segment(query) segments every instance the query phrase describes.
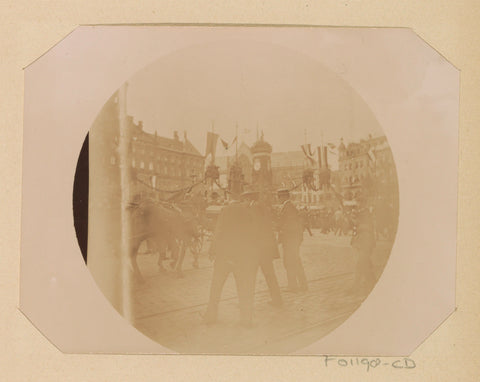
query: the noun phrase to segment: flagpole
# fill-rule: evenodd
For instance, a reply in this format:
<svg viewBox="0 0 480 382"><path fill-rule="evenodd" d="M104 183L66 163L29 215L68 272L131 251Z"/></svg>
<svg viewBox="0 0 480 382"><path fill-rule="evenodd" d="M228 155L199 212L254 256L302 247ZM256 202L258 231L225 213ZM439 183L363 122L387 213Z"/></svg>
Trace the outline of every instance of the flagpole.
<svg viewBox="0 0 480 382"><path fill-rule="evenodd" d="M235 157L237 163L238 160L238 122L236 125L235 145Z"/></svg>

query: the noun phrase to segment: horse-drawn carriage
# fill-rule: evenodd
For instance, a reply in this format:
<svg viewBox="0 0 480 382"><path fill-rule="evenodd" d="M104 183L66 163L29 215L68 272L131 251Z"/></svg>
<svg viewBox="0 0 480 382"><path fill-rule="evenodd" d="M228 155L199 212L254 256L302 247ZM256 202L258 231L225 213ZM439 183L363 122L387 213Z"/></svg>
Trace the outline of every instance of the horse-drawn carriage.
<svg viewBox="0 0 480 382"><path fill-rule="evenodd" d="M198 268L199 264L198 259L204 245L204 239L213 229L211 219L206 213L206 206L201 198L194 198L186 195L173 201L161 201L146 197L137 197L135 201L131 203L128 209L130 213L130 248L129 252L135 277L141 281L142 277L137 261L140 246L144 243L149 253L158 256L157 264L160 271L167 271L163 265L164 261L169 261L170 268L176 272L178 277L183 277L182 266L187 252L193 255L193 267Z"/></svg>

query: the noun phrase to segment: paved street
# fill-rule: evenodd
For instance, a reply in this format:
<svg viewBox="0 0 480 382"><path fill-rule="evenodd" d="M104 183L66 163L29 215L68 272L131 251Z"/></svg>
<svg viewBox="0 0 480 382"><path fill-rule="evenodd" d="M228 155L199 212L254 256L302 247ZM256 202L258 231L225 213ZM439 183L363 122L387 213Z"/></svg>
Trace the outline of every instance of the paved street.
<svg viewBox="0 0 480 382"><path fill-rule="evenodd" d="M200 269L192 267L193 259L188 252L184 264L184 278L178 278L172 271L159 273L155 256L140 253L137 261L147 281L142 284L136 285L133 292L135 325L142 332L162 345L182 353L212 353L283 354L292 352L305 346L320 338L338 326L356 310L366 296L353 293L351 289L354 275L355 255L349 244L351 238L322 234L315 230L312 237L305 233L301 254L309 285L309 291L300 293L283 292L284 308L275 308L269 304L270 298L262 273L258 272L255 299L254 327L249 329L238 326L238 303L233 275L226 281L219 310L219 322L211 327L201 323L208 299L213 268L207 254L208 242L204 244L204 250L199 257ZM375 272L379 276L388 258L391 242L379 241L373 257ZM286 287L286 273L281 259L276 259L275 264L276 273L282 290Z"/></svg>

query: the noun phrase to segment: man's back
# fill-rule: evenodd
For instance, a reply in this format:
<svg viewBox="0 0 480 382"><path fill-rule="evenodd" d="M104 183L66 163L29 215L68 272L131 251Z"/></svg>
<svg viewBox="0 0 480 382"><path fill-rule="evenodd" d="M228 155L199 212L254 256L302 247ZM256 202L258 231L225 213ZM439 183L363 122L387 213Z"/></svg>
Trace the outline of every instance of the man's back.
<svg viewBox="0 0 480 382"><path fill-rule="evenodd" d="M260 258L269 259L277 258L279 256L277 244L273 229L273 215L268 206L257 202L250 206L251 211L254 216L254 245L260 256Z"/></svg>
<svg viewBox="0 0 480 382"><path fill-rule="evenodd" d="M254 223L254 217L246 203L234 203L223 208L218 218L212 245L216 258L221 259L226 258L230 259L234 258L238 259L248 257L252 255L252 243L254 239L255 230Z"/></svg>
<svg viewBox="0 0 480 382"><path fill-rule="evenodd" d="M280 240L283 244L287 241L296 241L301 242L303 239L303 222L294 204L290 201L286 201L283 206L280 214L279 223L279 228Z"/></svg>

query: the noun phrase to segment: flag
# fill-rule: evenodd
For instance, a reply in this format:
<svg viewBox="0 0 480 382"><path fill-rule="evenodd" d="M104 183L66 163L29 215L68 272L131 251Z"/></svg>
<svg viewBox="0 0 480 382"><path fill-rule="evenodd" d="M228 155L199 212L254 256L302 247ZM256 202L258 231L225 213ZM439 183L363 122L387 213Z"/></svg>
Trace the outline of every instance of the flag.
<svg viewBox="0 0 480 382"><path fill-rule="evenodd" d="M212 162L215 158L216 146L219 135L212 132L207 132L207 138L205 156L206 158L210 153L212 156Z"/></svg>
<svg viewBox="0 0 480 382"><path fill-rule="evenodd" d="M327 168L328 168L328 150L326 146L323 149L324 158L323 156L324 162L324 167Z"/></svg>
<svg viewBox="0 0 480 382"><path fill-rule="evenodd" d="M313 153L311 151L311 145L309 144L305 144L301 146L303 152L306 157L312 165L316 162L315 161L313 157Z"/></svg>
<svg viewBox="0 0 480 382"><path fill-rule="evenodd" d="M336 148L336 145L332 143L327 143L327 145L331 150L332 148L332 150Z"/></svg>
<svg viewBox="0 0 480 382"><path fill-rule="evenodd" d="M370 148L370 150L368 152L369 159L373 162L375 162L376 158L375 154L375 150L372 148Z"/></svg>
<svg viewBox="0 0 480 382"><path fill-rule="evenodd" d="M319 168L320 168L324 167L322 165L323 160L322 162L322 149L321 147L317 147L317 151L318 159Z"/></svg>
<svg viewBox="0 0 480 382"><path fill-rule="evenodd" d="M330 151L327 146L322 146L324 147L318 147L317 150L318 160L319 164L319 168L328 168L328 152Z"/></svg>
<svg viewBox="0 0 480 382"><path fill-rule="evenodd" d="M229 146L228 142L224 141L226 140L220 139L222 144L223 145L225 150L228 150Z"/></svg>
<svg viewBox="0 0 480 382"><path fill-rule="evenodd" d="M235 137L232 141L230 145L231 147L236 141L237 143L237 136L235 136Z"/></svg>
<svg viewBox="0 0 480 382"><path fill-rule="evenodd" d="M309 144L307 145L309 156L313 158L314 154L311 149L311 145Z"/></svg>

